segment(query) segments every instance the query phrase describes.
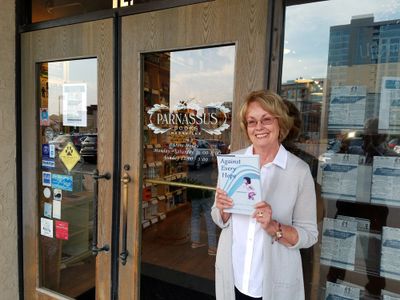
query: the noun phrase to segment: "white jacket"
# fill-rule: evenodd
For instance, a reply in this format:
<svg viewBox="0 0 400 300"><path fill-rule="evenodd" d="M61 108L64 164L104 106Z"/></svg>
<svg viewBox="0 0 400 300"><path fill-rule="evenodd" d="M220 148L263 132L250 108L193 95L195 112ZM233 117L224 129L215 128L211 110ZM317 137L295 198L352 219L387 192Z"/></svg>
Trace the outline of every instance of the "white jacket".
<svg viewBox="0 0 400 300"><path fill-rule="evenodd" d="M281 168L274 164L274 168L279 168L273 180L275 182L269 184L269 190L263 190L263 195L268 195L267 202L272 206L273 218L282 224L291 225L296 228L299 238L298 243L290 248L278 243L271 244L271 237L265 232L263 254L265 271L263 281L263 300L304 300L304 288L301 259L299 249L310 247L317 242L318 234L316 219L316 203L315 188L309 167L306 163L286 150L281 146L287 154L286 168ZM219 239L215 268L216 296L216 300L235 300L232 260L232 228L230 219L224 224L220 214L214 203L211 214L214 221L222 230ZM235 152L243 155L249 148Z"/></svg>

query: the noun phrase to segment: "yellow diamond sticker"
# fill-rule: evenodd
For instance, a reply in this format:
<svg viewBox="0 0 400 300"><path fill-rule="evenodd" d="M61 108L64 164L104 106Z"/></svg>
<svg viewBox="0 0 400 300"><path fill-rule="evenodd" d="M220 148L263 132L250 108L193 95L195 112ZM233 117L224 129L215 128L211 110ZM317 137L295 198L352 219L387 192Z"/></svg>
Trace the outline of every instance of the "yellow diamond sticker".
<svg viewBox="0 0 400 300"><path fill-rule="evenodd" d="M71 171L80 160L80 156L78 152L74 146L72 142L69 142L61 152L60 151L59 157L62 162L68 170L69 171Z"/></svg>

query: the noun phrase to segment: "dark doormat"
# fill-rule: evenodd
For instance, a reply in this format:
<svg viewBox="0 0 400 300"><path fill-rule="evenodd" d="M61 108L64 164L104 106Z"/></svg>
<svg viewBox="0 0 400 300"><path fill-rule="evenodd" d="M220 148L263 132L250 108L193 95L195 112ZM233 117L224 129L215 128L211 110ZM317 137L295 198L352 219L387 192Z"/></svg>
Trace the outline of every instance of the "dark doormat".
<svg viewBox="0 0 400 300"><path fill-rule="evenodd" d="M193 300L215 300L215 297L210 295L172 284L142 275L141 278L141 289L140 293L141 295L140 300L184 300L188 299Z"/></svg>
<svg viewBox="0 0 400 300"><path fill-rule="evenodd" d="M77 297L76 296L76 300L95 300L95 288L93 288L91 289Z"/></svg>

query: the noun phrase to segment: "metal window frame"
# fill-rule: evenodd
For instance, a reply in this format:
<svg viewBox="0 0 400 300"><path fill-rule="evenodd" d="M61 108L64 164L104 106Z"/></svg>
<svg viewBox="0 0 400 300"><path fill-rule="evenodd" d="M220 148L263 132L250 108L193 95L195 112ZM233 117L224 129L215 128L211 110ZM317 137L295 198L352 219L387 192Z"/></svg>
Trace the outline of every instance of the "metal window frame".
<svg viewBox="0 0 400 300"><path fill-rule="evenodd" d="M270 37L269 52L268 76L268 80L266 86L267 88L279 93L281 89L282 66L283 58L285 23L286 7L296 5L298 5L316 2L329 1L327 0L271 0L272 4L271 11L272 15L270 15Z"/></svg>

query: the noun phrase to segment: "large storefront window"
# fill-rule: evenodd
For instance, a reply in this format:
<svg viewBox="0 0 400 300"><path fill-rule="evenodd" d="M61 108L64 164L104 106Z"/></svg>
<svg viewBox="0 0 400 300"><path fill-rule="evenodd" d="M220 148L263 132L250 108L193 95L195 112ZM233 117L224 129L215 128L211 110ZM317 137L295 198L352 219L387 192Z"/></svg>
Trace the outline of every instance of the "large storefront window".
<svg viewBox="0 0 400 300"><path fill-rule="evenodd" d="M96 190L94 177L97 165L97 59L82 59L69 61L42 63L38 65L38 113L40 121L40 127L38 141L39 148L40 176L38 183L39 197L38 201L40 234L40 286L71 297L77 297L93 289L95 285L95 257L91 252L93 229L93 201L96 197Z"/></svg>
<svg viewBox="0 0 400 300"><path fill-rule="evenodd" d="M287 7L285 33L283 69L280 94L288 100L294 116L301 122L299 137L287 143L287 147L309 164L316 182L318 201L318 219L320 234L318 245L302 252L307 298L313 299L400 299L400 174L400 5L399 1L383 0L378 1L336 0Z"/></svg>
<svg viewBox="0 0 400 300"><path fill-rule="evenodd" d="M143 140L143 174L144 180L142 210L142 276L142 284L146 284L146 276L170 281L175 278L180 278L179 273L189 275L193 280L190 284L191 288L208 294L213 292L214 268L218 234L217 228L211 219L210 211L213 203L217 176L216 155L229 152L231 132L231 119L235 50L235 46L223 46L212 48L143 54L144 73L143 84L144 117ZM142 297L146 297L146 286L142 290ZM189 286L187 282L180 282L179 285Z"/></svg>

